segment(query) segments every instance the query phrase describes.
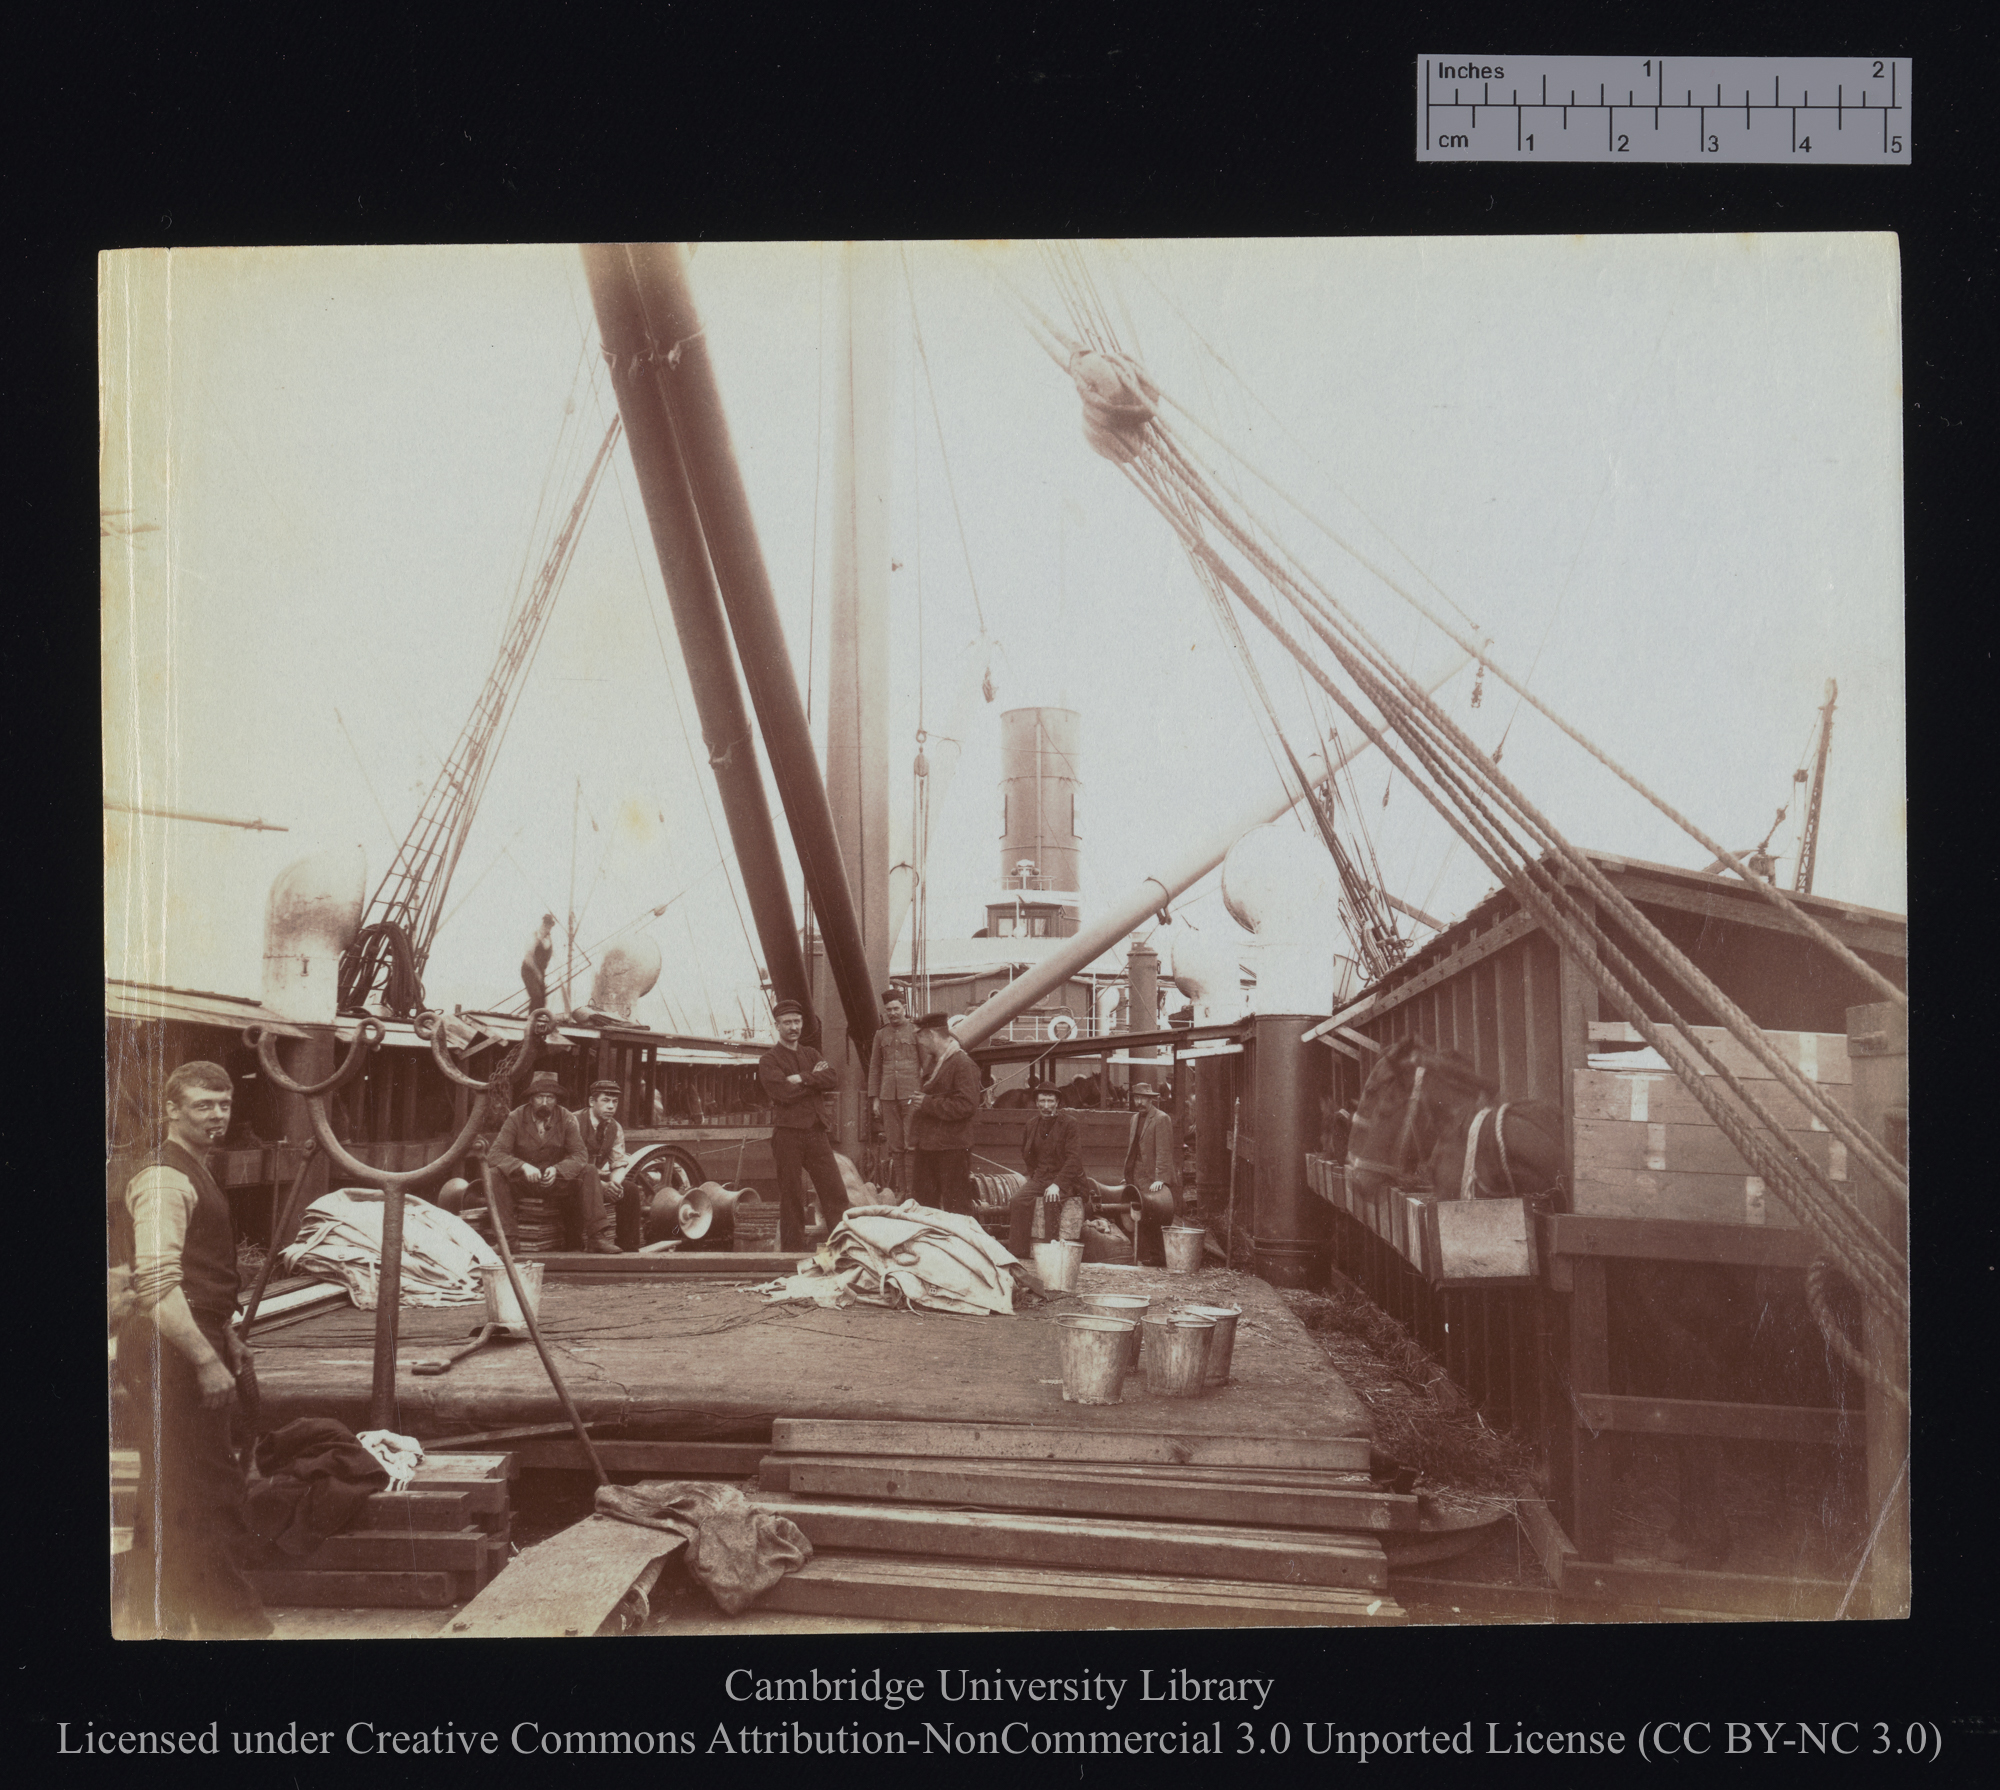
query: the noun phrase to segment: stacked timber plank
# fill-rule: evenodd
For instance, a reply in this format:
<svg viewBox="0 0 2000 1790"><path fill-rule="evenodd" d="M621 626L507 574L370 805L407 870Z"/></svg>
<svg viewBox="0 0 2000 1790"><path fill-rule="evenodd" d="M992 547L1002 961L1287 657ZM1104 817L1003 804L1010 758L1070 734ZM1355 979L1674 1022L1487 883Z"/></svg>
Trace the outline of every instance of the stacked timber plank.
<svg viewBox="0 0 2000 1790"><path fill-rule="evenodd" d="M1572 1209L1578 1213L1796 1228L1796 1221L1766 1189L1700 1104L1673 1074L1638 1064L1658 1062L1647 1052L1631 1067L1593 1067L1574 1071L1575 1161ZM1695 1031L1749 1088L1759 1102L1786 1127L1792 1145L1837 1183L1848 1180L1847 1151L1747 1050L1722 1028L1696 1026ZM1844 1110L1849 1106L1852 1078L1845 1034L1775 1031L1764 1034L1777 1053ZM1596 1022L1589 1027L1594 1042L1639 1043L1637 1030L1621 1022ZM1734 1108L1740 1104L1720 1080L1709 1077L1717 1093ZM1600 1055L1594 1062L1612 1065L1616 1057Z"/></svg>
<svg viewBox="0 0 2000 1790"><path fill-rule="evenodd" d="M758 1504L797 1523L815 1546L815 1560L764 1595L759 1608L805 1613L1033 1628L1323 1625L1398 1621L1380 1536L1418 1525L1417 1499L1385 1491L1368 1479L1368 1441L995 1424L779 1419L759 1474Z"/></svg>
<svg viewBox="0 0 2000 1790"><path fill-rule="evenodd" d="M510 1483L518 1469L512 1453L431 1455L416 1472L407 1491L373 1494L355 1523L304 1557L265 1555L267 1564L249 1575L267 1606L302 1606L447 1608L473 1598L503 1566L510 1550Z"/></svg>

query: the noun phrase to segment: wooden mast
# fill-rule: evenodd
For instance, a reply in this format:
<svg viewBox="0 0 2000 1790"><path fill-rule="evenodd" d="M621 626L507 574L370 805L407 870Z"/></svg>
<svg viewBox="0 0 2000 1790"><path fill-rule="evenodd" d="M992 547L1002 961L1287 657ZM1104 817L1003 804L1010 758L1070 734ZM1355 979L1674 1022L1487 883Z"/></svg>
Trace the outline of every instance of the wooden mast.
<svg viewBox="0 0 2000 1790"><path fill-rule="evenodd" d="M889 964L889 864L888 739L892 348L890 327L894 250L884 243L847 243L840 248L834 341L833 470L826 781L834 828L855 902L872 997L885 985ZM837 1146L853 1156L868 1133L866 1040L849 1053L851 1028L834 993L824 958L815 950L812 965L825 1054L843 1073L835 1124Z"/></svg>

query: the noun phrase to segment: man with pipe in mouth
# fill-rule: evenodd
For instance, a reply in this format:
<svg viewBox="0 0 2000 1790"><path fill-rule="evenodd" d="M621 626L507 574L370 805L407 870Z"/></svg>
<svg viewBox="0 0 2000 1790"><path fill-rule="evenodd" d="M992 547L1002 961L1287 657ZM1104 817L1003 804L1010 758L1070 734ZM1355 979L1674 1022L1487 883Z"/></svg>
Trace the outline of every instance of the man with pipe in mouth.
<svg viewBox="0 0 2000 1790"><path fill-rule="evenodd" d="M122 1576L118 1633L129 1638L260 1638L273 1632L259 1596L239 1564L250 1537L244 1513L245 1478L231 1431L234 1418L253 1418L254 1376L249 1351L234 1330L239 1284L236 1243L229 1204L206 1161L229 1127L234 1091L227 1073L213 1062L193 1061L178 1067L164 1083L165 1139L128 1184L122 1209L113 1211L112 1262L130 1268L129 1299L119 1330L118 1375L137 1417L140 1476L132 1545Z"/></svg>

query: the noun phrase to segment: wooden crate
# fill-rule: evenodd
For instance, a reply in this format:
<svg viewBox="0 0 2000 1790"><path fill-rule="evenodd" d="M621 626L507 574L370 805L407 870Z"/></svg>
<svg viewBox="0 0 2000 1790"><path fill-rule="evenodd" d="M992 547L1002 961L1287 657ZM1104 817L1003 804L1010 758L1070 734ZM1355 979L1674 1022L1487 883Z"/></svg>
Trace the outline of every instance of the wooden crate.
<svg viewBox="0 0 2000 1790"><path fill-rule="evenodd" d="M1674 1075L1655 1070L1581 1068L1572 1076L1574 1112L1572 1210L1580 1214L1794 1228L1796 1223L1686 1087ZM1786 1130L1792 1146L1837 1184L1849 1179L1848 1152L1760 1062L1720 1028L1694 1028ZM1844 1034L1773 1032L1765 1034L1777 1052L1845 1109L1851 1096L1852 1073ZM1633 1041L1638 1034L1628 1025L1599 1023L1590 1026L1594 1041ZM1758 1124L1717 1079L1714 1091L1754 1125Z"/></svg>

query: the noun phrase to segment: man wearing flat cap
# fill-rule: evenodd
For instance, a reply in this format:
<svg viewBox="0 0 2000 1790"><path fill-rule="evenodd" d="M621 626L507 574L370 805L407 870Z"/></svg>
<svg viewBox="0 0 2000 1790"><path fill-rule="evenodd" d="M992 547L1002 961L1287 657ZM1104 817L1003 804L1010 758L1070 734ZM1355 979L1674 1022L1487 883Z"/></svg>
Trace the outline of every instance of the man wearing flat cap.
<svg viewBox="0 0 2000 1790"><path fill-rule="evenodd" d="M847 1209L845 1188L831 1145L824 1095L838 1087L838 1076L816 1048L803 1047L804 1013L800 1002L786 998L774 1003L772 1011L781 1041L760 1057L757 1075L766 1100L774 1110L774 1127L770 1141L778 1179L780 1248L788 1253L804 1249L803 1174L809 1171L829 1233Z"/></svg>
<svg viewBox="0 0 2000 1790"><path fill-rule="evenodd" d="M1133 1123L1124 1165L1124 1184L1136 1201L1138 1214L1137 1259L1141 1265L1165 1265L1161 1226L1178 1214L1182 1187L1182 1172L1171 1118L1156 1105L1156 1092L1149 1083L1139 1082L1132 1086Z"/></svg>
<svg viewBox="0 0 2000 1790"><path fill-rule="evenodd" d="M597 1186L578 1123L560 1104L560 1080L553 1071L536 1071L531 1080L528 1100L509 1114L486 1157L499 1176L495 1191L496 1221L504 1227L511 1245L518 1235L513 1201L517 1190L535 1189L549 1206L557 1221L561 1249L616 1254L617 1245L601 1235L603 1216L597 1197Z"/></svg>
<svg viewBox="0 0 2000 1790"><path fill-rule="evenodd" d="M971 1119L983 1104L984 1093L978 1068L950 1031L947 1014L933 1012L916 1022L919 1048L925 1069L922 1096L910 1124L913 1161L912 1192L918 1203L942 1210L969 1214L972 1208L969 1173Z"/></svg>
<svg viewBox="0 0 2000 1790"><path fill-rule="evenodd" d="M641 1209L642 1188L639 1183L627 1184L626 1173L629 1163L622 1126L617 1118L622 1092L619 1082L607 1078L593 1081L588 1090L588 1105L572 1115L577 1121L596 1186L596 1198L601 1217L595 1236L600 1239L613 1238L615 1214L615 1243L620 1251L637 1251L641 1246L644 1215Z"/></svg>

